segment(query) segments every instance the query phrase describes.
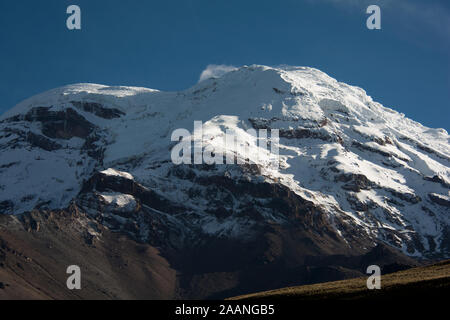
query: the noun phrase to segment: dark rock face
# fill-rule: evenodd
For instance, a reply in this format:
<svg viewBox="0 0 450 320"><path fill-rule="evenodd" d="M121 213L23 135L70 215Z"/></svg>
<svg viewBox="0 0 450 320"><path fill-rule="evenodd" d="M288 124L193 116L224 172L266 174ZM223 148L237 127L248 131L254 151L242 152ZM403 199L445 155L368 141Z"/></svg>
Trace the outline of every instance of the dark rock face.
<svg viewBox="0 0 450 320"><path fill-rule="evenodd" d="M0 203L0 214L10 214L14 208L14 203L11 201L3 201L1 202Z"/></svg>
<svg viewBox="0 0 450 320"><path fill-rule="evenodd" d="M82 189L81 194L86 193L94 190L102 192L118 192L124 194L132 195L141 203L157 210L166 210L170 209L171 212L182 212L183 208L175 205L157 194L153 191L141 185L133 180L124 177L107 175L100 172L97 172L90 180L86 182Z"/></svg>
<svg viewBox="0 0 450 320"><path fill-rule="evenodd" d="M431 193L429 196L430 200L439 205L450 208L450 200L449 200L445 197L436 194Z"/></svg>
<svg viewBox="0 0 450 320"><path fill-rule="evenodd" d="M398 156L398 155L381 150L356 141L352 141L352 146L358 148L358 149L367 151L378 154L386 158L394 157L405 162L409 162L409 160ZM375 141L380 145L385 145L390 143L384 141L384 144L382 144L380 140Z"/></svg>
<svg viewBox="0 0 450 320"><path fill-rule="evenodd" d="M13 134L18 137L6 145L12 148L16 148L18 142L25 142L29 143L32 147L36 147L48 151L52 151L57 150L62 148L61 145L42 135L33 133L34 132L28 131L19 130L17 129L5 128L4 131L8 134Z"/></svg>
<svg viewBox="0 0 450 320"><path fill-rule="evenodd" d="M100 103L86 102L72 101L71 103L77 108L86 112L92 113L99 117L106 119L110 119L119 118L124 115L125 115L125 113L117 109L113 108L107 108L103 107Z"/></svg>
<svg viewBox="0 0 450 320"><path fill-rule="evenodd" d="M373 138L373 141L380 145L384 146L387 145L393 145L393 143L391 139L389 137L385 136L384 139L378 138Z"/></svg>
<svg viewBox="0 0 450 320"><path fill-rule="evenodd" d="M67 140L74 137L85 138L93 132L94 126L86 120L75 111L69 108L64 111L56 112L45 112L37 118L43 124L42 133L50 138L63 139Z"/></svg>
<svg viewBox="0 0 450 320"><path fill-rule="evenodd" d="M16 116L5 120L5 122L17 122L21 121L36 122L40 122L42 125L42 133L49 138L69 140L73 137L85 138L93 132L94 126L72 108L68 108L63 111L50 111L51 108L47 107L37 107L32 109L24 116Z"/></svg>
<svg viewBox="0 0 450 320"><path fill-rule="evenodd" d="M208 177L196 176L194 172L189 173L188 167L184 169L178 168L173 173L181 177L195 181L197 185L208 186L208 198L211 204L207 209L205 213L216 216L220 221L227 218L247 218L257 223L248 229L251 233L263 232L268 224L262 213L269 211L279 216L286 224L296 228L317 230L317 234L339 241L343 241L338 235L321 208L316 206L311 202L300 197L287 187L277 184L252 182L244 179L238 181L223 175L209 175ZM85 205L87 201L91 203L87 206L103 212L96 203L96 198L88 195L98 192L116 192L133 196L136 200L138 209L143 212L148 208L172 214L185 214L192 211L165 198L161 195L143 186L131 179L116 175L109 175L98 172L85 183L79 197L81 206ZM191 233L194 238L202 239L207 236L199 232L194 220L192 221L186 220L184 226L186 233ZM222 194L234 194L234 198L222 198ZM192 244L188 241L183 244L188 247ZM135 214L133 220L139 220ZM141 238L137 234L136 239Z"/></svg>
<svg viewBox="0 0 450 320"><path fill-rule="evenodd" d="M437 175L436 175L432 177L424 177L424 180L433 182L441 184L444 188L450 188L450 184L449 184L441 177Z"/></svg>
<svg viewBox="0 0 450 320"><path fill-rule="evenodd" d="M31 132L27 132L29 133L26 133L27 138L27 142L31 144L33 146L38 147L44 150L48 151L52 151L57 150L62 148L63 147L59 144L41 135L35 134Z"/></svg>
<svg viewBox="0 0 450 320"><path fill-rule="evenodd" d="M422 144L416 140L409 138L411 137L402 136L404 137L400 137L400 140L408 141L421 150L422 150L441 159L446 160L450 162L450 158L447 156L434 149L433 149Z"/></svg>
<svg viewBox="0 0 450 320"><path fill-rule="evenodd" d="M28 122L40 122L41 126L40 130L42 134L35 133L30 130L21 130L14 126L2 128L7 137L13 135L17 136L4 146L14 149L21 147L20 142L25 142L30 146L42 149L49 152L65 148L64 142L56 140L69 140L74 137L84 139L84 143L81 148L81 152L96 160L100 164L102 164L105 150L104 141L101 136L102 131L79 114L74 109L68 108L63 111L50 111L50 107L39 107L31 109L25 116L17 116L6 119L3 123L9 123L13 124L25 121ZM109 115L108 111L104 112ZM28 129L28 125L24 126Z"/></svg>
<svg viewBox="0 0 450 320"><path fill-rule="evenodd" d="M320 122L316 122L312 124L311 128L305 128L299 127L295 129L279 129L279 137L289 139L318 139L323 141L332 142L339 142L339 137L334 137L324 131L321 131L320 128L326 126L329 120L325 119ZM284 120L279 118L265 119L254 119L250 118L249 121L253 128L257 130L261 129L270 130L273 123L277 121ZM295 123L299 119L288 119L289 122Z"/></svg>
<svg viewBox="0 0 450 320"><path fill-rule="evenodd" d="M288 130L284 129L280 130L279 134L280 138L293 139L304 139L308 138L319 139L325 141L329 141L329 142L333 141L332 137L319 131L310 129L303 128L300 128L296 129Z"/></svg>
<svg viewBox="0 0 450 320"><path fill-rule="evenodd" d="M335 177L335 181L338 182L342 182L346 183L342 186L343 189L358 192L362 190L367 190L372 188L373 186L372 182L364 175L360 174L340 174Z"/></svg>
<svg viewBox="0 0 450 320"><path fill-rule="evenodd" d="M9 142L6 146L14 149L18 147L18 142L26 142L33 147L39 148L48 151L52 151L61 149L62 147L60 144L42 135L34 133L30 131L25 131L16 129L6 128L3 130L9 135L15 135L16 138Z"/></svg>
<svg viewBox="0 0 450 320"><path fill-rule="evenodd" d="M388 193L389 192L396 197L407 202L414 204L420 203L422 201L421 197L418 196L414 194L408 193L404 193L396 191L392 189L387 189Z"/></svg>
<svg viewBox="0 0 450 320"><path fill-rule="evenodd" d="M233 241L222 239L210 239L208 243L200 245L195 248L187 248L180 252L169 254L169 259L175 268L184 270L180 283L180 290L185 298L197 299L206 297L218 299L235 295L245 292L255 292L269 288L271 289L299 284L309 284L357 277L365 275L365 270L369 265L378 264L382 267L383 273L394 271L417 265L417 262L394 250L387 250L376 254L372 254L373 249L366 252L347 250L331 238L316 236L312 233L300 227L283 227L274 225L258 236L257 240L248 242ZM224 277L229 280L224 281Z"/></svg>

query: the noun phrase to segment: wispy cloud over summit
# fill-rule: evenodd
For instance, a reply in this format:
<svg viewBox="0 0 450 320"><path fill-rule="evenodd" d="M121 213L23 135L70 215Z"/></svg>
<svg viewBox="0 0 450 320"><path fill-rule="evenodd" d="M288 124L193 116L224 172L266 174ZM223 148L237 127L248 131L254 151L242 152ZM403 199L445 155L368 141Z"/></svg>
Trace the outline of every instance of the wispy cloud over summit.
<svg viewBox="0 0 450 320"><path fill-rule="evenodd" d="M210 78L220 77L221 76L229 72L236 70L237 68L233 66L227 65L220 65L210 64L212 65L208 65L206 69L201 73L200 77L199 82L201 82Z"/></svg>

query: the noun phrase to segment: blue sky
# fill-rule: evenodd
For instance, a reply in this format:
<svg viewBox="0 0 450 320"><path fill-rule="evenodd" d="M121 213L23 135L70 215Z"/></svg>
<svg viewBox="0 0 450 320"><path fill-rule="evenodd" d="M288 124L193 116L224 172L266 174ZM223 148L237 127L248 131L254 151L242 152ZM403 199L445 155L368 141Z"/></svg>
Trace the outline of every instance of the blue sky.
<svg viewBox="0 0 450 320"><path fill-rule="evenodd" d="M39 0L1 0L0 5L0 114L24 99L51 88L73 83L87 82L115 85L143 86L163 90L183 90L195 84L208 64L220 64L237 66L254 64L275 65L283 64L316 67L341 81L362 87L376 100L428 126L450 129L450 1L446 0L252 0L170 0L158 1L128 0ZM82 12L82 31L69 31L66 27L66 8L72 4L80 5ZM379 4L382 11L382 30L367 30L365 9L370 4Z"/></svg>

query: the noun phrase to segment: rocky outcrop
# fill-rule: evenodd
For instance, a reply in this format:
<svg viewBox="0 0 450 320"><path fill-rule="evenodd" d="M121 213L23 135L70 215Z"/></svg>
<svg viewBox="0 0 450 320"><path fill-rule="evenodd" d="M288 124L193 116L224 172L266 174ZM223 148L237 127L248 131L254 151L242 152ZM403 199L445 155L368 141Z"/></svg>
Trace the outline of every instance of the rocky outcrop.
<svg viewBox="0 0 450 320"><path fill-rule="evenodd" d="M280 138L293 139L304 139L308 138L313 139L317 139L330 142L334 139L328 134L322 131L315 130L303 128L299 128L297 129L280 129L279 134Z"/></svg>
<svg viewBox="0 0 450 320"><path fill-rule="evenodd" d="M73 137L85 138L94 130L94 125L89 122L83 117L77 113L74 109L68 108L62 111L51 111L51 107L37 107L33 108L23 116L15 116L7 119L4 121L8 123L21 121L36 122L40 122L42 126L42 133L49 138L70 140Z"/></svg>
<svg viewBox="0 0 450 320"><path fill-rule="evenodd" d="M427 177L429 176L424 177L424 180L433 182L438 183L442 185L442 187L450 189L450 184L446 182L443 178L438 175L436 175L432 177Z"/></svg>
<svg viewBox="0 0 450 320"><path fill-rule="evenodd" d="M63 147L59 144L41 135L35 134L31 132L26 133L27 141L27 142L31 144L31 145L42 149L48 151L52 151L57 150L62 148Z"/></svg>
<svg viewBox="0 0 450 320"><path fill-rule="evenodd" d="M422 198L419 196L415 194L411 193L400 192L392 189L385 189L394 196L409 203L416 204L422 201Z"/></svg>
<svg viewBox="0 0 450 320"><path fill-rule="evenodd" d="M106 119L110 119L119 118L124 115L125 115L125 113L118 109L114 108L106 108L101 105L102 104L92 102L88 102L72 101L71 103L77 108L86 112L92 113L97 116Z"/></svg>
<svg viewBox="0 0 450 320"><path fill-rule="evenodd" d="M96 172L83 186L81 192L83 194L94 191L105 192L116 192L131 195L141 203L157 210L174 213L184 212L182 211L186 210L182 207L172 203L157 193L143 186L132 179L117 175L109 175L101 172Z"/></svg>
<svg viewBox="0 0 450 320"><path fill-rule="evenodd" d="M372 147L366 144L358 142L359 141L353 141L352 144L352 146L357 148L361 150L365 150L371 152L379 154L382 156L387 158L394 157L405 162L409 162L409 160L405 158L403 158L396 154L381 150L377 148ZM381 145L382 145L379 140L377 143Z"/></svg>
<svg viewBox="0 0 450 320"><path fill-rule="evenodd" d="M14 203L11 201L8 200L0 202L0 214L11 214L13 211L14 207Z"/></svg>
<svg viewBox="0 0 450 320"><path fill-rule="evenodd" d="M374 184L364 175L362 174L357 174L350 173L346 174L341 174L336 176L335 179L336 182L342 182L346 183L342 186L343 189L355 192L358 192L362 190L367 190L372 188Z"/></svg>
<svg viewBox="0 0 450 320"><path fill-rule="evenodd" d="M430 193L429 196L430 200L439 205L442 206L450 208L450 197L434 193Z"/></svg>

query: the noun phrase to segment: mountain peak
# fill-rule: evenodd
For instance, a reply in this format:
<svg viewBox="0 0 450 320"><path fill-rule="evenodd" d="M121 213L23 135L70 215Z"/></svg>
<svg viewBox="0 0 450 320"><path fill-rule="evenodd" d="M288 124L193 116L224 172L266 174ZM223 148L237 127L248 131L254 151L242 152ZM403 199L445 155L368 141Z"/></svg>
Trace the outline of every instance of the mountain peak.
<svg viewBox="0 0 450 320"><path fill-rule="evenodd" d="M450 182L450 158L449 137L445 130L428 128L374 101L360 88L341 83L316 69L304 67L271 67L254 65L241 67L220 77L205 80L186 90L178 92L166 92L143 88L89 84L76 84L52 90L26 100L2 116L0 123L0 168L1 180L0 211L9 214L18 214L38 208L61 209L74 202L88 213L122 221L115 214L126 215L129 222L144 214L158 214L158 222L177 230L186 229L186 237L202 233L215 236L247 239L264 226L275 224L284 225L306 223L313 229L319 226L305 221L306 217L314 212L336 237L350 246L374 244L381 241L412 255L422 256L449 255L448 237L449 233L448 198ZM280 170L269 170L267 159L254 159L247 165L218 165L212 166L176 165L171 162L171 134L177 129L185 129L193 133L194 121L202 121L206 134L201 137L204 147L220 148L239 157L239 151L219 143L228 129L241 134L241 141L252 150L257 147L257 139L246 141L245 130L279 130ZM136 236L147 242L149 236L145 232ZM122 172L112 176L107 172Z"/></svg>

